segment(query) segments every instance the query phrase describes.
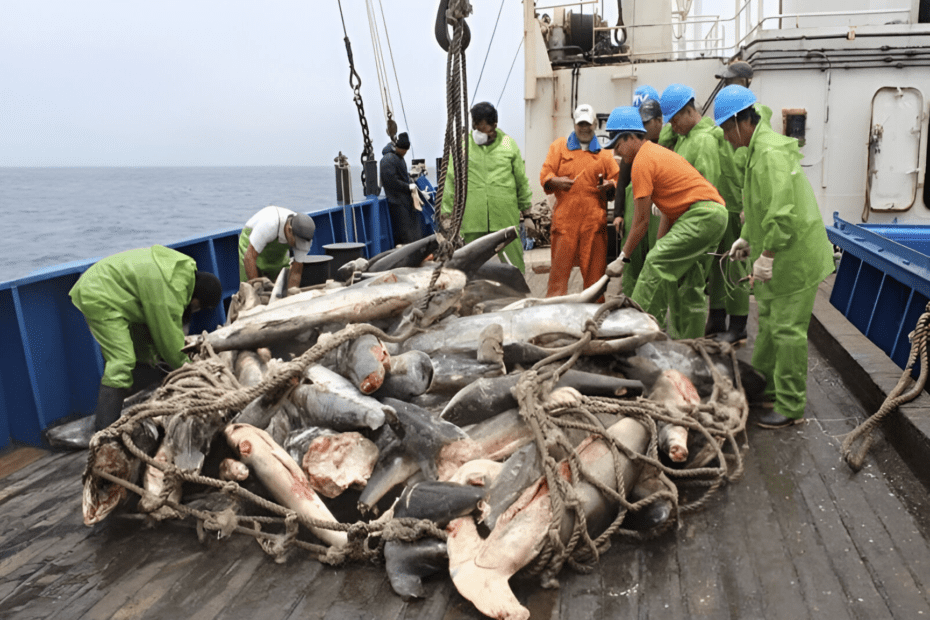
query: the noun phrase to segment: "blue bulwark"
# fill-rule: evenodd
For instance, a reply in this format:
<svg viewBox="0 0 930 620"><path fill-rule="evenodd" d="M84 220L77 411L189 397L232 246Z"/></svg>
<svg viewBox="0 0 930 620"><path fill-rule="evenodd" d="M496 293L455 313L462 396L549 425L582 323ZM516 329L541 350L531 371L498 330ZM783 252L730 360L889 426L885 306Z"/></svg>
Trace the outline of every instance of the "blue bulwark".
<svg viewBox="0 0 930 620"><path fill-rule="evenodd" d="M41 447L43 430L62 420L90 415L95 406L104 364L99 348L89 331L82 315L71 303L68 292L83 272L100 257L41 269L23 278L0 283L0 440L0 450L14 442ZM323 245L336 242L356 241L365 243L365 255L370 258L393 246L386 200L371 195L361 202L310 213L317 228L310 254L324 254ZM210 314L199 313L193 316L190 334L213 330L224 322L231 297L239 290L238 238L242 228L231 228L165 245L196 259L198 270L211 272L219 278L223 289L223 302Z"/></svg>
<svg viewBox="0 0 930 620"><path fill-rule="evenodd" d="M854 325L903 369L906 365L911 350L909 337L930 299L930 226L889 224L855 225L841 219L834 212L834 225L826 229L831 242L843 250L830 301ZM919 358L913 370L914 377L919 374Z"/></svg>

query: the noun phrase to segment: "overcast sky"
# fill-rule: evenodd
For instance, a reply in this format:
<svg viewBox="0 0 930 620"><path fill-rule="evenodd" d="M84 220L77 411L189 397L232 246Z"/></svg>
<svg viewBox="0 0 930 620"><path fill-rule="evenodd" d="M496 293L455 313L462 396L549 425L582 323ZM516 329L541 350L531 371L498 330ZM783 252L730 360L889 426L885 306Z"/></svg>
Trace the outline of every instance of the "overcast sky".
<svg viewBox="0 0 930 620"><path fill-rule="evenodd" d="M362 148L362 135L349 84L348 64L338 0L215 0L136 2L121 0L0 0L0 166L329 165L341 149L356 167ZM380 23L382 6L401 88L397 91L386 38L381 41L391 81L394 113L401 131L409 130L415 156L433 162L441 153L445 122L445 55L432 36L437 0L374 0ZM491 53L476 98L497 103L523 34L521 0L505 0L496 35L491 39L501 0L473 0L472 42L467 51L470 105L489 43ZM377 159L388 139L364 0L341 0ZM500 127L523 143L522 50L500 103Z"/></svg>

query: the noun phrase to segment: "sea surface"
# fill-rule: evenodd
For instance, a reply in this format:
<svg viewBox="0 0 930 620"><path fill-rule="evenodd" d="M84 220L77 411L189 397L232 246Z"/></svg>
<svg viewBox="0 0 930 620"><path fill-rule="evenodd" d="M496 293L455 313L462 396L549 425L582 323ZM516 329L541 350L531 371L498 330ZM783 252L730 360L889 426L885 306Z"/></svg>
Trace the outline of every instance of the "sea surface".
<svg viewBox="0 0 930 620"><path fill-rule="evenodd" d="M92 167L70 168L0 168L0 224L4 233L0 259L0 282L21 278L37 270L78 260L103 257L124 250L157 244L167 244L230 228L241 228L251 215L269 204L305 212L329 208L337 204L334 166L308 167ZM363 199L359 166L352 168L352 196L355 201Z"/></svg>

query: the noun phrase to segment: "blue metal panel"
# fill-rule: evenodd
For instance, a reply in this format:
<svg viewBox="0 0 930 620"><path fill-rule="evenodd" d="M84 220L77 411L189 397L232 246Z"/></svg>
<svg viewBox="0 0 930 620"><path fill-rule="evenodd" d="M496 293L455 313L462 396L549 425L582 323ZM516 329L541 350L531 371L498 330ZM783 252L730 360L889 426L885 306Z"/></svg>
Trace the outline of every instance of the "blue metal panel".
<svg viewBox="0 0 930 620"><path fill-rule="evenodd" d="M14 299L19 295L16 287L0 288L0 364L0 447L5 447L9 444L10 426L13 420L21 415L28 418L37 418L34 401L31 390L25 389L29 384L29 374L27 369L22 337L23 330L19 322L18 302Z"/></svg>
<svg viewBox="0 0 930 620"><path fill-rule="evenodd" d="M920 315L925 311L930 294L930 257L922 251L930 249L930 227L910 225L854 225L843 220L834 214L834 226L827 228L828 237L836 245L842 248L844 253L837 272L831 301L853 324L903 368L910 352L908 337ZM914 375L920 371L915 367Z"/></svg>
<svg viewBox="0 0 930 620"><path fill-rule="evenodd" d="M918 252L922 254L930 256L930 227L918 225L880 224L862 224L861 227Z"/></svg>
<svg viewBox="0 0 930 620"><path fill-rule="evenodd" d="M93 413L104 364L98 346L79 311L71 303L68 292L83 272L99 258L93 258L40 269L21 279L0 283L0 443L0 448L7 446L11 439L40 446L42 431L62 418ZM373 196L360 203L310 213L318 227L310 253L323 254L322 245L355 240L364 242L369 258L393 246L386 201ZM238 237L242 228L229 228L167 245L194 258L200 270L212 272L220 278L225 301L210 315L194 316L191 332L208 331L225 322L227 303L239 286Z"/></svg>
<svg viewBox="0 0 930 620"><path fill-rule="evenodd" d="M862 262L861 259L850 253L843 255L840 267L837 271L830 300L832 305L839 309L845 315L848 310L848 305L851 298L860 266Z"/></svg>
<svg viewBox="0 0 930 620"><path fill-rule="evenodd" d="M885 237L872 230L846 222L834 214L835 226L826 228L828 236L835 245L869 263L903 283L926 296L930 296L930 257Z"/></svg>

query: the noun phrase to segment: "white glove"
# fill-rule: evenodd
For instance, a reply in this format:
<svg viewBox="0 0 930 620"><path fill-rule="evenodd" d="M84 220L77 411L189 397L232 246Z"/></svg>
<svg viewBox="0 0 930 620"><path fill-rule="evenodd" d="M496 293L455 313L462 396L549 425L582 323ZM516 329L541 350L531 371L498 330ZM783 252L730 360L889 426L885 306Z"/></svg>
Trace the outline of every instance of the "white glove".
<svg viewBox="0 0 930 620"><path fill-rule="evenodd" d="M753 265L753 277L756 282L766 282L771 280L774 260L774 257L770 258L763 255L760 255Z"/></svg>
<svg viewBox="0 0 930 620"><path fill-rule="evenodd" d="M651 212L653 216L659 217L661 216L661 212L657 206L653 203L651 208Z"/></svg>
<svg viewBox="0 0 930 620"><path fill-rule="evenodd" d="M728 252L731 261L742 260L749 258L751 251L750 245L745 239L739 238L733 244Z"/></svg>
<svg viewBox="0 0 930 620"><path fill-rule="evenodd" d="M422 207L423 201L420 195L420 192L416 184L410 184L411 193L413 204L414 209L418 211L422 211Z"/></svg>
<svg viewBox="0 0 930 620"><path fill-rule="evenodd" d="M607 265L605 273L608 277L615 278L621 277L625 266L630 260L622 250L617 259Z"/></svg>

